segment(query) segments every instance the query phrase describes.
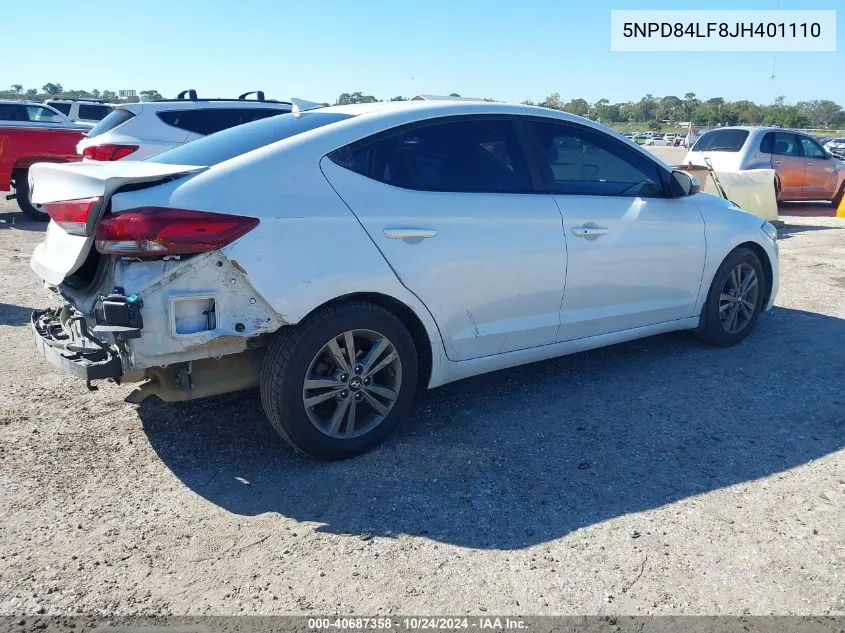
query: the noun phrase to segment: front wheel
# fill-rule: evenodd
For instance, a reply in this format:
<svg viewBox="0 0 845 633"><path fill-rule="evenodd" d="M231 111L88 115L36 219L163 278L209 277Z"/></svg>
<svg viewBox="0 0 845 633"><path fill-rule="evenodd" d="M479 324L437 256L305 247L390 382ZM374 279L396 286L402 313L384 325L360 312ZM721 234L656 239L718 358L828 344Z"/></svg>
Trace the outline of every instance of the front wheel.
<svg viewBox="0 0 845 633"><path fill-rule="evenodd" d="M309 317L298 325L281 331L268 350L263 363L260 388L263 406L270 422L280 436L302 452L321 459L343 459L361 454L383 441L407 414L411 407L417 383L418 361L413 339L399 319L383 308L363 301L353 301L329 307Z"/></svg>
<svg viewBox="0 0 845 633"><path fill-rule="evenodd" d="M28 170L20 169L15 172L15 197L20 210L29 218L37 221L46 222L50 220L49 214L42 211L32 204L30 198L28 178Z"/></svg>
<svg viewBox="0 0 845 633"><path fill-rule="evenodd" d="M729 254L716 272L701 316L702 322L697 333L703 340L714 345L723 346L733 345L741 341L754 330L764 299L765 280L762 265L756 254L747 248L738 248Z"/></svg>

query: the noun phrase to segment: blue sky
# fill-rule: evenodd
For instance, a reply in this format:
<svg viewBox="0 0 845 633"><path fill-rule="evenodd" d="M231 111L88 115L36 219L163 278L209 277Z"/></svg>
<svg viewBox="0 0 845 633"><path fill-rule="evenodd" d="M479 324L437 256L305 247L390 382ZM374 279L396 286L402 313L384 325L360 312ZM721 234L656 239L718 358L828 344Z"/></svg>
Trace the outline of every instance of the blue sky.
<svg viewBox="0 0 845 633"><path fill-rule="evenodd" d="M359 90L383 98L424 93L488 97L507 101L538 100L556 91L565 99L582 96L591 102L604 97L614 101L637 100L647 92L659 96L695 92L701 99L716 96L767 103L784 94L788 102L827 97L845 106L845 5L842 0L705 0L680 7L677 3L648 0L594 0L587 2L556 0L365 0L361 2L334 0L141 0L137 2L82 1L69 11L66 0L39 0L27 16L28 28L8 28L3 35L5 58L0 84L23 83L28 89L52 81L74 89L156 89L170 97L180 90L193 87L204 96L228 96L259 88L276 98L296 97L333 102L339 93ZM837 9L837 52L777 54L775 81L771 80L774 53L638 53L610 52L610 9Z"/></svg>

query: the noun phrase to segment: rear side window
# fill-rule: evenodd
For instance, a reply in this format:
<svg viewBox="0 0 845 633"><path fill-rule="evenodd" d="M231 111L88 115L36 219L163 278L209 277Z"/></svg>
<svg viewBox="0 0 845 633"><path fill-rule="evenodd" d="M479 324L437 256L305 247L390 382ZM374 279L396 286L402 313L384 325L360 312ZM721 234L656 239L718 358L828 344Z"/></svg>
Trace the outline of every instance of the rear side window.
<svg viewBox="0 0 845 633"><path fill-rule="evenodd" d="M254 108L207 108L200 109L161 111L156 114L166 124L197 134L208 135L236 126L257 120L286 113L286 111L278 109Z"/></svg>
<svg viewBox="0 0 845 633"><path fill-rule="evenodd" d="M0 120L5 121L16 121L20 122L29 121L29 118L25 106L14 104L0 104Z"/></svg>
<svg viewBox="0 0 845 633"><path fill-rule="evenodd" d="M328 158L339 165L373 179L399 187L430 191L488 193L524 193L533 191L525 158L511 122L506 119L469 119L427 124L401 130L394 133L364 140L331 153Z"/></svg>
<svg viewBox="0 0 845 633"><path fill-rule="evenodd" d="M606 135L577 126L562 123L532 121L532 126L539 142L540 155L537 160L543 168L553 193L585 195L662 197L664 191L658 167L644 156Z"/></svg>
<svg viewBox="0 0 845 633"><path fill-rule="evenodd" d="M106 117L112 109L107 106L84 104L80 104L78 117L81 119L94 120L99 121Z"/></svg>
<svg viewBox="0 0 845 633"><path fill-rule="evenodd" d="M704 134L693 146L692 151L697 151L701 152L705 151L714 152L718 151L731 152L736 152L740 151L749 135L748 130L732 129L724 129L720 130L713 130Z"/></svg>
<svg viewBox="0 0 845 633"><path fill-rule="evenodd" d="M71 103L50 103L49 105L59 111L63 113L64 115L69 116L71 108Z"/></svg>
<svg viewBox="0 0 845 633"><path fill-rule="evenodd" d="M135 115L127 109L119 108L115 108L88 132L87 137L91 138L112 130L132 119Z"/></svg>
<svg viewBox="0 0 845 633"><path fill-rule="evenodd" d="M347 119L353 116L348 114L322 112L318 110L295 115L290 113L273 116L225 130L178 147L148 159L149 162L190 165L211 166L245 153L298 134Z"/></svg>
<svg viewBox="0 0 845 633"><path fill-rule="evenodd" d="M785 132L768 132L761 143L761 152L778 155L791 156L800 156L799 144L797 138L794 134Z"/></svg>

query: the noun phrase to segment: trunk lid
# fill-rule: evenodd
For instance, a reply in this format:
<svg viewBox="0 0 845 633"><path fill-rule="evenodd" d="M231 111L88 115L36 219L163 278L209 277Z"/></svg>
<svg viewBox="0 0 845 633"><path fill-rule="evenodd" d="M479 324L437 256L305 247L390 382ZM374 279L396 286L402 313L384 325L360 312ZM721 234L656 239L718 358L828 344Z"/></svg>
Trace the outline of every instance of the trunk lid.
<svg viewBox="0 0 845 633"><path fill-rule="evenodd" d="M172 178L197 172L206 169L202 166L123 161L98 163L38 163L32 166L29 171L31 201L36 204L42 204L90 198L102 198L101 202L91 209L90 214L97 214L89 226L94 227L108 205L110 197L119 189L127 185L142 184L154 185ZM88 235L73 235L51 220L43 241L36 248L31 259L31 267L43 280L56 286L82 266L94 243L94 230L89 231Z"/></svg>

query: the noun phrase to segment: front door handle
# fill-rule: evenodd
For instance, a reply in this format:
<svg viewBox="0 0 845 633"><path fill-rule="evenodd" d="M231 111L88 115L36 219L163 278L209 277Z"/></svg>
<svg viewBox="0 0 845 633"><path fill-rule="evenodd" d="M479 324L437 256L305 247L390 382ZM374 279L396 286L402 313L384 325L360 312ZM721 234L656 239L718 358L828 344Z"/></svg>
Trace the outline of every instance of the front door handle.
<svg viewBox="0 0 845 633"><path fill-rule="evenodd" d="M423 228L385 228L383 232L385 236L391 239L409 239L407 240L432 238L437 235L437 231L433 229Z"/></svg>
<svg viewBox="0 0 845 633"><path fill-rule="evenodd" d="M594 226L581 226L579 227L574 227L570 230L572 234L578 237L589 238L593 238L604 235L608 232L608 229Z"/></svg>
<svg viewBox="0 0 845 633"><path fill-rule="evenodd" d="M782 161L780 160L772 160L773 164L778 165L782 163Z"/></svg>

